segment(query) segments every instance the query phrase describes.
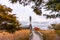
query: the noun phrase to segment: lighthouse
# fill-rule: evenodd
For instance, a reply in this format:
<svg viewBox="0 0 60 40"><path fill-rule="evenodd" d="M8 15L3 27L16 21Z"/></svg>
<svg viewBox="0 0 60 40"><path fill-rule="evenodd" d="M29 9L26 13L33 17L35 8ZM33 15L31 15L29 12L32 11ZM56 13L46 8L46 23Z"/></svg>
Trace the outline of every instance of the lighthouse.
<svg viewBox="0 0 60 40"><path fill-rule="evenodd" d="M32 27L31 20L32 22L32 17L30 15L29 19L30 23L29 26L29 28L32 32Z"/></svg>

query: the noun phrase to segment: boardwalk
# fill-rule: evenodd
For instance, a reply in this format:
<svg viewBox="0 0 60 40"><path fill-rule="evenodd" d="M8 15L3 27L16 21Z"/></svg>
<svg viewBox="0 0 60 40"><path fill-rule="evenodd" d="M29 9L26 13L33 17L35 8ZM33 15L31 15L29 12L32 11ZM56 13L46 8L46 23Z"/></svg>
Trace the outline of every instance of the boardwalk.
<svg viewBox="0 0 60 40"><path fill-rule="evenodd" d="M42 40L41 36L38 35L40 34L38 34L33 31L32 33L33 33L32 39L30 40Z"/></svg>

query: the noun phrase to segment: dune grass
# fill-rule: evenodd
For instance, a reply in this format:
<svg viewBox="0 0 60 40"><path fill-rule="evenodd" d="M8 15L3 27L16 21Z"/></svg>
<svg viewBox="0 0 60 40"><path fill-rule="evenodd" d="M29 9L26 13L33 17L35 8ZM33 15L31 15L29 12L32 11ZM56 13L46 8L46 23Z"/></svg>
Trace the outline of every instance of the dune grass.
<svg viewBox="0 0 60 40"><path fill-rule="evenodd" d="M55 34L56 32L60 37L60 30L55 30Z"/></svg>
<svg viewBox="0 0 60 40"><path fill-rule="evenodd" d="M12 33L5 32L1 32L0 35L0 40L29 40L30 30L28 29L21 29L23 30L16 31L16 32L12 34Z"/></svg>
<svg viewBox="0 0 60 40"><path fill-rule="evenodd" d="M43 40L60 40L58 34L54 31L56 30L40 30L37 32L41 32L43 35Z"/></svg>

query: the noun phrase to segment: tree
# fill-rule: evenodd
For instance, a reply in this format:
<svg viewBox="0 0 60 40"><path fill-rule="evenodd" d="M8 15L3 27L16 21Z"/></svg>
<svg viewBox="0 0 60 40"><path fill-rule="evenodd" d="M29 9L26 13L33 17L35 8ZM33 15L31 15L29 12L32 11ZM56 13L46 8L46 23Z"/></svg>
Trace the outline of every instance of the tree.
<svg viewBox="0 0 60 40"><path fill-rule="evenodd" d="M45 14L43 15L48 17L48 18L54 18L59 17L60 19L60 0L48 0L48 2L46 2L45 7L46 10L51 10L51 14L53 12L58 12L58 14L54 15L56 14L48 15L47 14L45 15ZM53 17L53 16L54 16L55 17Z"/></svg>
<svg viewBox="0 0 60 40"><path fill-rule="evenodd" d="M23 6L30 4L32 2L36 3L35 4L35 6L40 6L43 1L44 0L8 0L12 2L10 3L14 3L19 2L19 3L25 5Z"/></svg>
<svg viewBox="0 0 60 40"><path fill-rule="evenodd" d="M59 12L60 8L60 0L48 0L48 1L45 6L46 6L47 11L48 10L52 10L53 13L54 11L57 12Z"/></svg>
<svg viewBox="0 0 60 40"><path fill-rule="evenodd" d="M41 15L42 11L41 13L41 7L40 6L43 2L43 0L8 0L12 2L10 3L15 3L19 2L21 4L25 6L30 4L32 2L36 5L32 6L32 8L35 10L33 10L37 15Z"/></svg>
<svg viewBox="0 0 60 40"><path fill-rule="evenodd" d="M51 14L51 15L48 15L48 14L43 14L44 16L46 16L46 18L56 18L59 17L60 18L60 0L49 0L46 2L44 0L10 0L12 3L16 3L17 1L19 1L20 4L23 4L25 6L31 3L31 2L34 2L35 5L32 7L34 10L33 10L37 15L41 15L42 14L42 11L41 10L42 7L41 7L43 3L43 7L44 7L44 9L46 9L48 11L48 10L51 10L51 13L53 12L58 12L58 14ZM56 27L54 29L56 28ZM59 25L58 25L59 26ZM59 27L58 28L59 28Z"/></svg>
<svg viewBox="0 0 60 40"><path fill-rule="evenodd" d="M16 18L15 14L10 14L12 11L12 9L8 7L4 6L6 5L1 5L0 3L0 30L4 30L10 32L14 32L16 30L20 29L20 24L18 20Z"/></svg>
<svg viewBox="0 0 60 40"><path fill-rule="evenodd" d="M59 12L60 13L59 11L60 11L60 0L49 0L47 2L45 2L46 0L8 0L11 1L11 3L16 3L16 2L19 2L21 4L25 6L31 3L32 1L35 5L33 7L34 10L33 10L37 15L41 15L42 13L41 9L42 7L41 6L42 6L42 4L45 5L43 7L45 7L46 10L51 10L51 12ZM49 16L49 18L54 18L53 16L55 16L55 19L56 17L60 17L59 15L60 15L60 14L55 15L53 14L53 15L43 15L48 17ZM51 17L52 16L52 17Z"/></svg>

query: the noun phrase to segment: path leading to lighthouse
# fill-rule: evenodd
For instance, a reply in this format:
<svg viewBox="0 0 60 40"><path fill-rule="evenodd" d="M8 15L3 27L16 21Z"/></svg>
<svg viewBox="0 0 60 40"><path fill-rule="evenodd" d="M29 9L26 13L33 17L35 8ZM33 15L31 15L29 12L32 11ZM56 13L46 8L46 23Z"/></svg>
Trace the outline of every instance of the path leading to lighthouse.
<svg viewBox="0 0 60 40"><path fill-rule="evenodd" d="M42 40L41 36L33 31L32 34L33 32L32 39L30 40Z"/></svg>

